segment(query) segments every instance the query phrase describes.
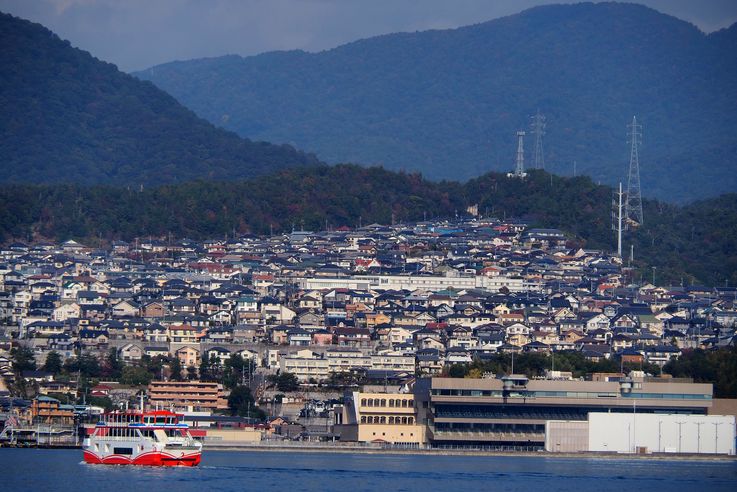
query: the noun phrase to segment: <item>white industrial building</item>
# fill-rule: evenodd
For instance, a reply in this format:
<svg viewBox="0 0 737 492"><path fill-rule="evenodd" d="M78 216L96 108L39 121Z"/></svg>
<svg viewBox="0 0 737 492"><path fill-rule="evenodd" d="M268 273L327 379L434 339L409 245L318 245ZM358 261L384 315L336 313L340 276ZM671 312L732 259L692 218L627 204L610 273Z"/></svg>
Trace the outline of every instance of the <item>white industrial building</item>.
<svg viewBox="0 0 737 492"><path fill-rule="evenodd" d="M621 453L671 453L735 455L735 424L735 416L640 413L597 413L589 413L587 421L546 421L546 435L545 450L552 452L579 452L583 451Z"/></svg>
<svg viewBox="0 0 737 492"><path fill-rule="evenodd" d="M667 414L589 413L589 451L604 451L624 453L640 452L681 453L735 454L735 416Z"/></svg>
<svg viewBox="0 0 737 492"><path fill-rule="evenodd" d="M294 279L295 283L304 289L315 290L330 288L342 288L362 290L417 290L436 291L448 288L452 288L460 290L467 289L482 288L496 292L503 287L512 292L541 292L543 285L539 280L530 280L520 277L468 275L445 276L433 275L356 275L352 276L331 278L320 277L316 278L304 278Z"/></svg>

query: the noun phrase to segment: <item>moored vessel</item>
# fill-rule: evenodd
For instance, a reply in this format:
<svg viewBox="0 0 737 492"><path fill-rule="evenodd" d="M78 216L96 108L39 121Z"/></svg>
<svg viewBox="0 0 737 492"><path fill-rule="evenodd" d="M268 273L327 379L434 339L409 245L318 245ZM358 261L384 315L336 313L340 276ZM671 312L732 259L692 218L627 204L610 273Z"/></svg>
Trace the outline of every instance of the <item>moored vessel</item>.
<svg viewBox="0 0 737 492"><path fill-rule="evenodd" d="M193 438L187 425L180 422L181 415L166 410L146 411L131 410L104 413L92 432L83 442L84 462L91 464L140 465L149 466L197 466L201 459L202 444Z"/></svg>

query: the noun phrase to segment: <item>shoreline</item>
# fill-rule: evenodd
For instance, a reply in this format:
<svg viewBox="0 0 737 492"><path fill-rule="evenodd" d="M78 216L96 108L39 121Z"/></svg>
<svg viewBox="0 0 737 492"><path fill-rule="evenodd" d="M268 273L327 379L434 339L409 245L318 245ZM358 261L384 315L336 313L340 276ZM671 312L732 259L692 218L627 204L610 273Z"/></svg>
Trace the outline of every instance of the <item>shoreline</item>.
<svg viewBox="0 0 737 492"><path fill-rule="evenodd" d="M530 457L564 459L632 460L673 461L733 462L737 461L737 455L679 454L662 453L640 454L600 453L593 452L561 453L522 451L502 451L463 449L408 449L374 448L347 445L343 446L295 445L260 445L233 443L234 444L214 445L210 444L203 447L203 453L209 451L232 452L303 453L353 454L386 455L445 456L513 457ZM15 449L58 450L81 449L81 446L0 446L0 449Z"/></svg>
<svg viewBox="0 0 737 492"><path fill-rule="evenodd" d="M283 453L294 452L343 454L376 454L399 455L454 456L522 457L541 457L545 458L621 460L639 459L661 461L737 461L737 456L723 455L683 454L667 454L663 453L651 454L631 454L586 452L572 453L560 453L521 451L505 451L449 449L411 449L369 448L357 446L290 446L268 445L230 444L226 445L207 445L203 446L203 452L210 451L238 452L242 451Z"/></svg>

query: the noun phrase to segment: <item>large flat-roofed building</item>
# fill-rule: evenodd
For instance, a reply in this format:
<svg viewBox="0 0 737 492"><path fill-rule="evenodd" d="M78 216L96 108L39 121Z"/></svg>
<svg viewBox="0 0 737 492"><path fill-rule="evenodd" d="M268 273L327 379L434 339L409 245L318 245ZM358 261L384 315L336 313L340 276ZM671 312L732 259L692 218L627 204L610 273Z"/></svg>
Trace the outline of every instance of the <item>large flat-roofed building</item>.
<svg viewBox="0 0 737 492"><path fill-rule="evenodd" d="M623 379L616 381L541 380L512 375L496 379L471 379L437 378L418 380L414 391L419 404L418 419L427 424L428 440L434 446L455 445L520 446L542 449L545 445L546 421L586 421L591 412L652 414L656 413L705 415L712 404L712 385L690 383L657 378Z"/></svg>
<svg viewBox="0 0 737 492"><path fill-rule="evenodd" d="M222 385L210 382L190 381L154 381L149 384L148 390L149 402L151 406L166 409L197 411L212 411L227 408L227 401L224 396Z"/></svg>

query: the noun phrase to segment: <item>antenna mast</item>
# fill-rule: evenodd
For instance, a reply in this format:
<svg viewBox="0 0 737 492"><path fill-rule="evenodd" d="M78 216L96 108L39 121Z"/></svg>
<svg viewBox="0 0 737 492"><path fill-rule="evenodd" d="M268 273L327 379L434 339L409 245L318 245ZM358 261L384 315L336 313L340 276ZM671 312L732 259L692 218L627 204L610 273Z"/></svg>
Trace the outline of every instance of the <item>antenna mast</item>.
<svg viewBox="0 0 737 492"><path fill-rule="evenodd" d="M525 131L518 131L517 134L518 140L518 144L517 148L515 169L513 173L508 173L507 177L512 177L523 178L527 175L524 170L524 141Z"/></svg>
<svg viewBox="0 0 737 492"><path fill-rule="evenodd" d="M642 126L637 124L635 115L633 117L632 122L628 127L628 135L631 146L629 169L627 187L627 198L625 208L625 216L628 225L638 226L643 224L643 216L641 192L640 182L639 159L639 145L641 145L642 133Z"/></svg>
<svg viewBox="0 0 737 492"><path fill-rule="evenodd" d="M546 119L544 115L542 115L538 109L537 113L531 117L531 134L534 135L534 143L532 168L545 169L543 146L543 136L545 135Z"/></svg>

